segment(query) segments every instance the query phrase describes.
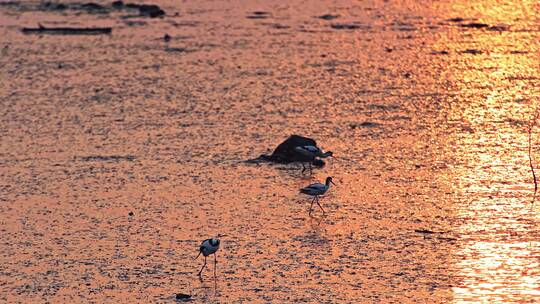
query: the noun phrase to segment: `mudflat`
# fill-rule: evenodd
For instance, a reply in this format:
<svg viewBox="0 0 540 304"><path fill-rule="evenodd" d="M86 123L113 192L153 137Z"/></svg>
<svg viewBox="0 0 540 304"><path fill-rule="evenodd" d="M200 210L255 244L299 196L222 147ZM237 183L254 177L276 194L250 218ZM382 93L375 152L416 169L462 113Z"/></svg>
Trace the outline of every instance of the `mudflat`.
<svg viewBox="0 0 540 304"><path fill-rule="evenodd" d="M537 1L282 1L154 1L150 3L4 1L0 2L0 303L171 303L179 293L195 303L525 303L540 301L540 202L533 203L534 184L528 155L535 169L540 132L535 120L539 98L539 6ZM291 134L308 136L334 155L324 168L302 173L301 164L256 164L245 162L271 150ZM196 275L203 262L195 259L202 239L220 237L216 279L210 259L201 284ZM327 214L316 209L308 216L310 199L298 191L312 182L322 182L330 175L336 184L319 200ZM50 33L39 28L60 28L68 31Z"/></svg>

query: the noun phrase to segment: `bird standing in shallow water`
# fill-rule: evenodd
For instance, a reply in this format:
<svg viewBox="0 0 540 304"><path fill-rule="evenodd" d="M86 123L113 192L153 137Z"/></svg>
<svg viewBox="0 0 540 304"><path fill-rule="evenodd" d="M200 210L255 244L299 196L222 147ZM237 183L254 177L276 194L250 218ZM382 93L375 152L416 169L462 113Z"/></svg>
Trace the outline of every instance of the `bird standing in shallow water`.
<svg viewBox="0 0 540 304"><path fill-rule="evenodd" d="M329 188L331 183L335 185L332 180L332 177L327 177L325 184L319 183L315 183L308 186L304 188L300 189L300 192L314 197L311 203L309 214L310 215L311 215L313 203L316 202L323 212L323 215L325 212L321 205L320 205L318 197L326 192Z"/></svg>
<svg viewBox="0 0 540 304"><path fill-rule="evenodd" d="M311 172L312 174L312 164L316 159L317 157L322 158L326 158L334 155L331 151L325 152L320 148L315 146L308 145L304 146L299 146L295 147L295 153L296 151L299 156L301 156L303 168L302 173L306 170L306 168L304 164L306 161L309 165L310 174Z"/></svg>
<svg viewBox="0 0 540 304"><path fill-rule="evenodd" d="M206 262L207 256L211 255L209 254L214 254L215 265L214 268L214 277L216 277L217 259L216 254L215 254L219 248L220 243L219 239L211 238L213 239L207 239L203 241L199 249L199 253L195 259L197 259L201 254L202 253L204 257L204 264L198 274L201 281L202 282L203 281L202 276L202 272L206 266Z"/></svg>

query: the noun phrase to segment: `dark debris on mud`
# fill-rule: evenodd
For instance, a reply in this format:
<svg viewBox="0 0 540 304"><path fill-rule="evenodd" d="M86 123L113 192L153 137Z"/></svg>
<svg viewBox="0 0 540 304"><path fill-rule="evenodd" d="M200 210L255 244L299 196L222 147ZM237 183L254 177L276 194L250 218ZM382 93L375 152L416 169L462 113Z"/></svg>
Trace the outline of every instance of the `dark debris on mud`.
<svg viewBox="0 0 540 304"><path fill-rule="evenodd" d="M94 156L90 156L80 157L80 160L85 161L117 161L115 162L122 161L131 161L135 160L135 156L129 155L125 156L117 155L104 156L100 155L96 155Z"/></svg>
<svg viewBox="0 0 540 304"><path fill-rule="evenodd" d="M64 3L45 1L47 2L41 2L37 5L30 2L9 2L0 4L4 6L10 6L16 8L20 11L41 11L60 12L64 13L68 11L72 11L77 13L100 14L107 14L116 11L120 11L124 10L128 12L133 11L138 11L139 16L154 18L163 16L167 13L157 5L153 4L147 4L125 3L122 1L115 1L108 5L103 5L92 2L70 3Z"/></svg>

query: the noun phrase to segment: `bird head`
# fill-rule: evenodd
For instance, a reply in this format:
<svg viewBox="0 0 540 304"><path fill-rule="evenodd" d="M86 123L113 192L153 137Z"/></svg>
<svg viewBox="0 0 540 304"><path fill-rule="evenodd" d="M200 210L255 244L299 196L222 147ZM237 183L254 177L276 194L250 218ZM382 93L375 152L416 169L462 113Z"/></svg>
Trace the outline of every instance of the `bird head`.
<svg viewBox="0 0 540 304"><path fill-rule="evenodd" d="M326 182L325 182L327 186L331 183L334 185L337 185L332 181L332 177L327 177Z"/></svg>
<svg viewBox="0 0 540 304"><path fill-rule="evenodd" d="M321 158L332 157L333 157L333 153L332 151L328 151L320 155Z"/></svg>

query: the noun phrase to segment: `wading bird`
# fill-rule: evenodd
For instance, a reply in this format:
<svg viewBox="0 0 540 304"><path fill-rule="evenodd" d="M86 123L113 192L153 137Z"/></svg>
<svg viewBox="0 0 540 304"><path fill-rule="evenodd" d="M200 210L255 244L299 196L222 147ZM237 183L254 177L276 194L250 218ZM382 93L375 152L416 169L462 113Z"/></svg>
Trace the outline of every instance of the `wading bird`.
<svg viewBox="0 0 540 304"><path fill-rule="evenodd" d="M331 183L335 185L332 180L332 177L327 177L325 183L326 184L319 183L315 183L308 186L304 188L300 189L300 192L314 197L311 203L309 214L310 215L311 215L313 203L316 202L323 212L323 214L325 213L324 209L322 207L319 202L319 196L324 194L329 188Z"/></svg>
<svg viewBox="0 0 540 304"><path fill-rule="evenodd" d="M215 254L219 248L220 242L218 239L213 238L211 239L207 239L203 241L199 249L199 253L195 259L197 259L201 254L202 253L204 257L204 264L198 274L201 281L202 282L203 281L202 276L202 272L206 266L207 258L210 254L214 254L215 265L214 266L214 277L216 277L217 259Z"/></svg>
<svg viewBox="0 0 540 304"><path fill-rule="evenodd" d="M295 147L295 151L300 157L303 167L302 174L306 169L304 162L309 164L310 175L312 172L312 165L316 160L317 157L321 158L325 158L333 156L333 154L331 151L325 152L320 148L316 146L308 145L303 146L299 146Z"/></svg>

